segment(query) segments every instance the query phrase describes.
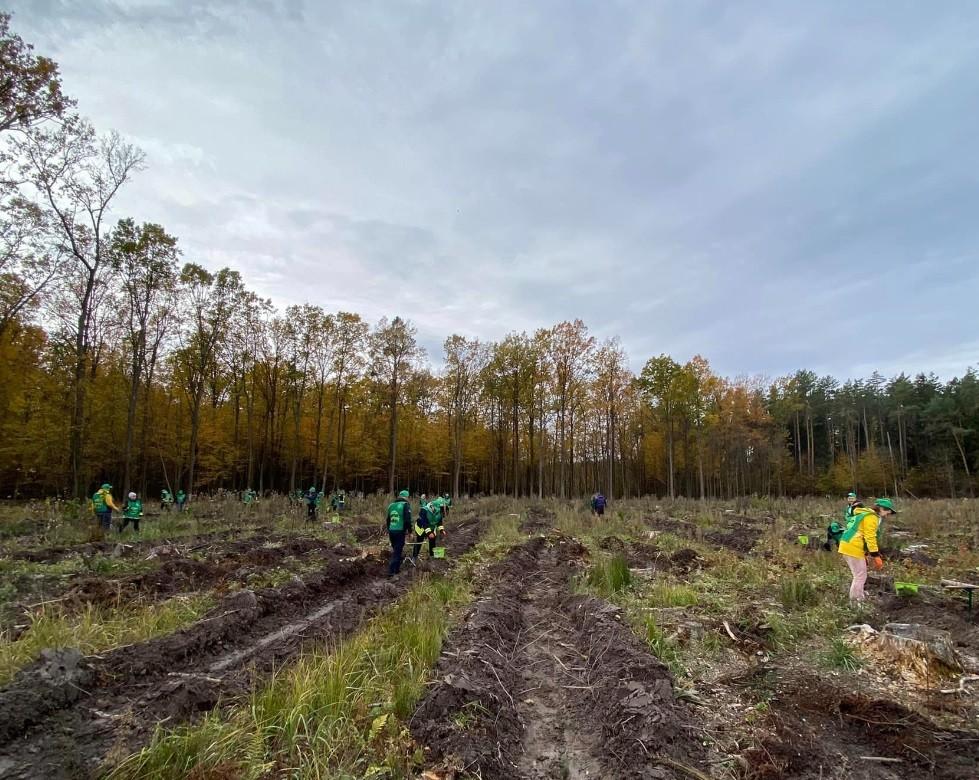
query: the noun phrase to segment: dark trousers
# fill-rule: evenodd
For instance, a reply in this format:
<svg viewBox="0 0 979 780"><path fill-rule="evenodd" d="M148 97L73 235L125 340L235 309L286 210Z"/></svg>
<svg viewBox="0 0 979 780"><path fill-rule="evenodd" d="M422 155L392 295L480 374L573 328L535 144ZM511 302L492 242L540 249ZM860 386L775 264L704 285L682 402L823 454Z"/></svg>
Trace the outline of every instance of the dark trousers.
<svg viewBox="0 0 979 780"><path fill-rule="evenodd" d="M96 513L101 527L104 531L110 530L112 525L111 520L111 511L107 511Z"/></svg>
<svg viewBox="0 0 979 780"><path fill-rule="evenodd" d="M124 517L122 518L122 522L118 529L120 533L125 530L130 523L132 523L135 532L139 533L140 527L139 529L140 519L137 517Z"/></svg>
<svg viewBox="0 0 979 780"><path fill-rule="evenodd" d="M415 540L412 545L412 558L416 561L421 551L421 547L427 537L427 533L423 534L415 534ZM434 550L436 542L435 538L428 538L429 553L430 557L434 557Z"/></svg>
<svg viewBox="0 0 979 780"><path fill-rule="evenodd" d="M315 520L317 515L317 506L314 504L307 504L307 520L310 521Z"/></svg>
<svg viewBox="0 0 979 780"><path fill-rule="evenodd" d="M401 565L405 543L406 532L404 530L398 531L389 530L389 536L392 548L388 571L389 577L399 573Z"/></svg>
<svg viewBox="0 0 979 780"><path fill-rule="evenodd" d="M596 506L594 510L596 515L600 516L600 517L604 515L605 507L603 506Z"/></svg>

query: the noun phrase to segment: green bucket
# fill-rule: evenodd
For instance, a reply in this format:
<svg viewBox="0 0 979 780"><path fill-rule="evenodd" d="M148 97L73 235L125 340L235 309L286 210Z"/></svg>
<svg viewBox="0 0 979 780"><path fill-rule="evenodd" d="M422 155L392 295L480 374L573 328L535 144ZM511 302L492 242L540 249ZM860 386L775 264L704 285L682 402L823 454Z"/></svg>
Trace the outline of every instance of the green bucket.
<svg viewBox="0 0 979 780"><path fill-rule="evenodd" d="M798 543L803 546L808 546L809 542L809 535L798 535Z"/></svg>
<svg viewBox="0 0 979 780"><path fill-rule="evenodd" d="M433 553L434 558L439 559L444 559L446 554L446 549L443 547L435 547Z"/></svg>
<svg viewBox="0 0 979 780"><path fill-rule="evenodd" d="M894 586L895 592L899 595L914 595L918 593L919 585L915 583L901 582L894 582Z"/></svg>

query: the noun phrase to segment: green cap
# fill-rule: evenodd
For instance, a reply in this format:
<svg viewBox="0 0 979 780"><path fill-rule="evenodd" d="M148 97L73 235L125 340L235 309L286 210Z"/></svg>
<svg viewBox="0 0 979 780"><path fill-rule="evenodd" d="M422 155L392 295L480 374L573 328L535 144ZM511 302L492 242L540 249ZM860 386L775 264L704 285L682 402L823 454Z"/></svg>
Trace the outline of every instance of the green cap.
<svg viewBox="0 0 979 780"><path fill-rule="evenodd" d="M101 485L101 489L107 490L111 490L112 489L112 485L108 483L104 483Z"/></svg>
<svg viewBox="0 0 979 780"><path fill-rule="evenodd" d="M398 497L406 499L410 498L410 494L408 490L403 490L399 492Z"/></svg>
<svg viewBox="0 0 979 780"><path fill-rule="evenodd" d="M846 497L849 499L852 498L857 498L857 494L856 493L851 491L851 492L848 493Z"/></svg>
<svg viewBox="0 0 979 780"><path fill-rule="evenodd" d="M875 506L882 508L887 509L895 513L898 511L894 508L892 500L888 498L880 498L875 501Z"/></svg>

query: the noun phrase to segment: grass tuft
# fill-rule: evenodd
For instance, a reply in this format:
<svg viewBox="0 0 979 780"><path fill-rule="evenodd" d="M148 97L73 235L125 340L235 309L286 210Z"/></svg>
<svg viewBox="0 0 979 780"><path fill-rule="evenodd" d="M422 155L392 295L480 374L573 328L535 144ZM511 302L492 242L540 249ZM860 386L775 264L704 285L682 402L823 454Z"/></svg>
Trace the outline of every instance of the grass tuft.
<svg viewBox="0 0 979 780"><path fill-rule="evenodd" d="M789 577L781 580L779 594L783 605L790 610L800 609L815 605L819 600L818 594L812 583L807 579L796 577Z"/></svg>
<svg viewBox="0 0 979 780"><path fill-rule="evenodd" d="M852 646L846 642L841 638L835 638L831 643L830 647L824 654L822 658L823 662L827 667L848 672L853 672L863 666L863 661Z"/></svg>
<svg viewBox="0 0 979 780"><path fill-rule="evenodd" d="M628 588L632 581L632 576L627 561L621 556L614 557L598 560L588 572L587 582L591 589L599 595L607 598Z"/></svg>

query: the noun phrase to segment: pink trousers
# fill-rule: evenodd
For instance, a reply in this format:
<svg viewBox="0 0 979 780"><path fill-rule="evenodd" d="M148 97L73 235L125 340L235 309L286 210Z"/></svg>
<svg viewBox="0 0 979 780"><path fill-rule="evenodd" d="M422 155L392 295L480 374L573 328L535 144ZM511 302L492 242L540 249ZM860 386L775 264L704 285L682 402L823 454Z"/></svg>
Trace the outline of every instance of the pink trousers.
<svg viewBox="0 0 979 780"><path fill-rule="evenodd" d="M864 587L867 579L867 565L865 557L855 558L848 555L842 555L852 572L852 581L849 592L850 600L863 601L865 597Z"/></svg>

